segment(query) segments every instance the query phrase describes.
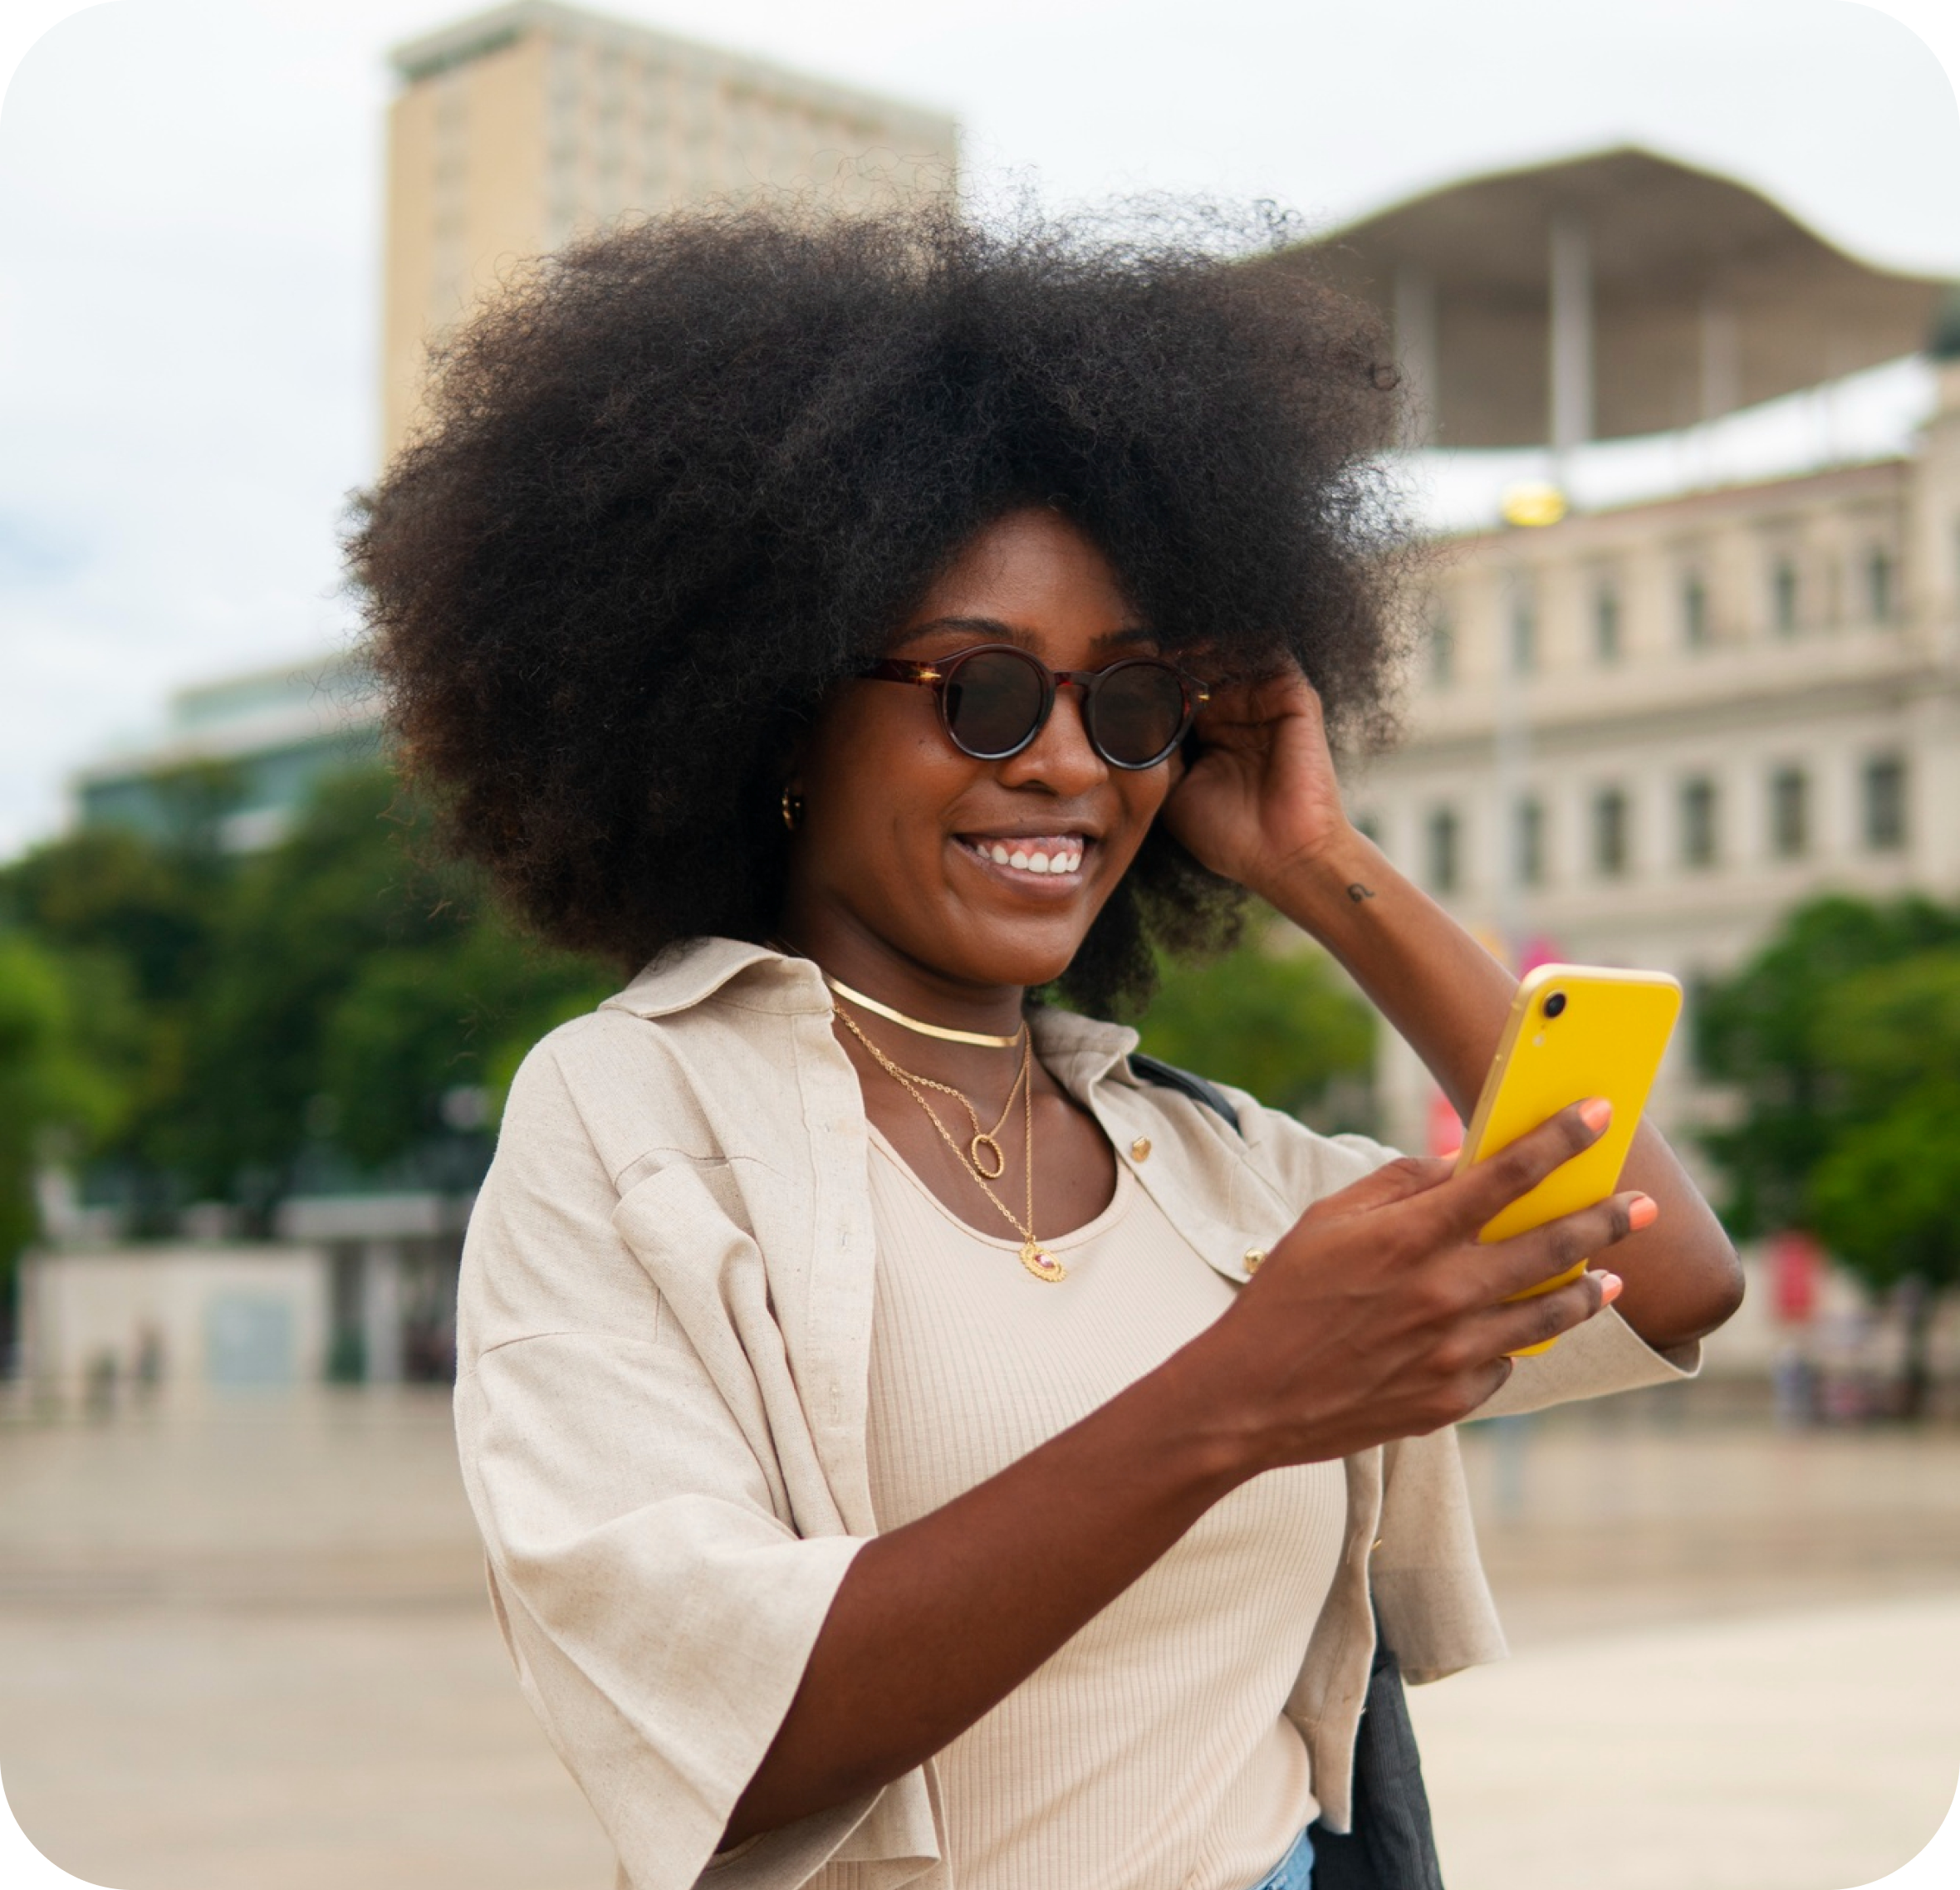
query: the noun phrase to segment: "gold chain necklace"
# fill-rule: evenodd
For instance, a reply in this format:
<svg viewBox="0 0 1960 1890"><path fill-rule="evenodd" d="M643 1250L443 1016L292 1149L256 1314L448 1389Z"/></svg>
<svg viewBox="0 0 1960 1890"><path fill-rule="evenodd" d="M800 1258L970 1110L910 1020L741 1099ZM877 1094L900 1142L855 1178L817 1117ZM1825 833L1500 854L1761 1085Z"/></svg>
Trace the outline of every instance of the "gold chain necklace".
<svg viewBox="0 0 1960 1890"><path fill-rule="evenodd" d="M952 1085L902 1068L879 1050L847 1016L840 1012L845 1024L889 1072L909 1085L922 1086L953 1097L968 1114L972 1132L966 1158L977 1179L987 1182L1000 1178L1005 1169L1004 1151L997 1138L1031 1068L1031 1045L1024 1043L1020 1066L1000 1115L991 1130L982 1130L974 1104L966 1094ZM982 1153L987 1150L991 1161Z"/></svg>
<svg viewBox="0 0 1960 1890"><path fill-rule="evenodd" d="M1022 1066L995 1131L984 1134L978 1129L978 1115L963 1094L949 1085L903 1070L870 1040L847 1013L840 1009L834 1012L879 1064L917 1101L943 1142L967 1168L995 1207L1023 1238L1018 1258L1031 1276L1047 1283L1058 1283L1067 1276L1062 1263L1041 1249L1033 1229L1031 1040L1025 1041ZM976 1156L982 1141L992 1143L1001 1164L991 1173L993 1179L1004 1172L1004 1154L993 1138L1005 1122L1017 1089L1023 1092L1026 1200L1024 1216L1017 1217L996 1192ZM923 1093L926 1087L954 1096L967 1110L976 1130L970 1152L965 1156Z"/></svg>

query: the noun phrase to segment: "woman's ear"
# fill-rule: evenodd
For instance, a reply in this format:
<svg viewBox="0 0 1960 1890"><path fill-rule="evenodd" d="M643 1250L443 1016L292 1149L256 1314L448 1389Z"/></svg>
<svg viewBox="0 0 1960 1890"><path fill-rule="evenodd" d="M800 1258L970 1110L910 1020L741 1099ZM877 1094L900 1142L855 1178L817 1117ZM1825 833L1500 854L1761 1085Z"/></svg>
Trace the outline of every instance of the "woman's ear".
<svg viewBox="0 0 1960 1890"><path fill-rule="evenodd" d="M784 760L780 806L784 829L793 834L801 825L806 806L801 776L807 739L801 734L791 742Z"/></svg>

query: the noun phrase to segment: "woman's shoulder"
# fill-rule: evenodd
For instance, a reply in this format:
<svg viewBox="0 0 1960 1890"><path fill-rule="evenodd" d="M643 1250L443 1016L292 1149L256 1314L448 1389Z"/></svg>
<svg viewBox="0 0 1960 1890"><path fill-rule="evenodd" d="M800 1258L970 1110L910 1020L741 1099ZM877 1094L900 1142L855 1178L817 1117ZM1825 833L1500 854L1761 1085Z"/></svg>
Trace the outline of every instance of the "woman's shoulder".
<svg viewBox="0 0 1960 1890"><path fill-rule="evenodd" d="M692 962L654 966L592 1011L560 1025L538 1041L523 1060L512 1084L500 1143L553 1146L573 1134L586 1140L612 1176L620 1177L651 1149L667 1148L705 1162L752 1152L751 1143L767 1143L796 1078L795 1021L814 1006L796 978L785 979L752 948L689 953Z"/></svg>
<svg viewBox="0 0 1960 1890"><path fill-rule="evenodd" d="M641 1021L601 1008L562 1022L531 1047L512 1076L502 1114L490 1182L502 1184L527 1175L551 1178L555 1191L571 1187L582 1173L608 1192L635 1158L637 1144L661 1138L663 1122L685 1089L654 1031Z"/></svg>
<svg viewBox="0 0 1960 1890"><path fill-rule="evenodd" d="M1251 1093L1221 1080L1209 1084L1232 1106L1237 1131L1251 1146L1272 1157L1321 1161L1365 1173L1400 1158L1404 1152L1359 1131L1321 1131L1290 1112L1267 1104Z"/></svg>
<svg viewBox="0 0 1960 1890"><path fill-rule="evenodd" d="M1243 1160L1281 1194L1296 1213L1400 1157L1399 1150L1356 1132L1323 1133L1286 1111L1266 1104L1251 1092L1208 1077L1204 1083L1229 1109L1223 1115L1206 1099L1161 1083L1147 1066L1139 1075L1144 1088L1164 1099L1157 1105L1166 1114L1175 1114L1188 1133L1200 1129L1242 1151Z"/></svg>
<svg viewBox="0 0 1960 1890"><path fill-rule="evenodd" d="M1178 1069L1140 1053L1134 1031L1104 1021L1065 1013L1036 1012L1036 1045L1058 1079L1122 1132L1119 1146L1139 1138L1177 1159L1178 1166L1208 1197L1223 1189L1223 1199L1239 1203L1248 1183L1294 1214L1397 1158L1399 1152L1363 1135L1325 1134L1204 1070Z"/></svg>

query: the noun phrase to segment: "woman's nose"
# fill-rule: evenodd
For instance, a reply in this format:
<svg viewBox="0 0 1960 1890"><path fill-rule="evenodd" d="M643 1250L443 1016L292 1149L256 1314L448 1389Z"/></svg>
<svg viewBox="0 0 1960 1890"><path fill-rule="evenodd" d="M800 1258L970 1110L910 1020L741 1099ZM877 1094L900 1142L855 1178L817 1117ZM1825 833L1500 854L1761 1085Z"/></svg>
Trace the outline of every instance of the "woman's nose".
<svg viewBox="0 0 1960 1890"><path fill-rule="evenodd" d="M1041 729L1028 747L1001 764L1002 783L1013 786L1042 786L1062 796L1080 794L1100 784L1107 776L1108 765L1090 744L1083 717L1083 698L1080 688L1066 679L1058 686L1052 709Z"/></svg>

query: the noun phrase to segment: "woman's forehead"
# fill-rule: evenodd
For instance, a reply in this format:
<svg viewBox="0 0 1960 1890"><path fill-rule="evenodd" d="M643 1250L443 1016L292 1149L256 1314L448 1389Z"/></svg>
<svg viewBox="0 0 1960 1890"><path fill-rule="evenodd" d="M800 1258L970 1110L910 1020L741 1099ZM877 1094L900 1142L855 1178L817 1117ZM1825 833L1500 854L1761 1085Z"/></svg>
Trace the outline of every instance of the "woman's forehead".
<svg viewBox="0 0 1960 1890"><path fill-rule="evenodd" d="M963 614L1007 617L1050 614L1059 609L1099 609L1112 615L1134 619L1124 581L1102 548L1066 515L1051 507L1029 507L1006 513L981 527L958 547L926 591L919 617Z"/></svg>
<svg viewBox="0 0 1960 1890"><path fill-rule="evenodd" d="M991 616L958 614L935 616L907 624L889 646L892 654L924 645L949 648L973 644L1008 644L1040 654L1056 640L1061 626ZM1145 625L1132 622L1092 632L1086 639L1091 648L1115 655L1137 648L1154 649L1159 642L1156 633Z"/></svg>

